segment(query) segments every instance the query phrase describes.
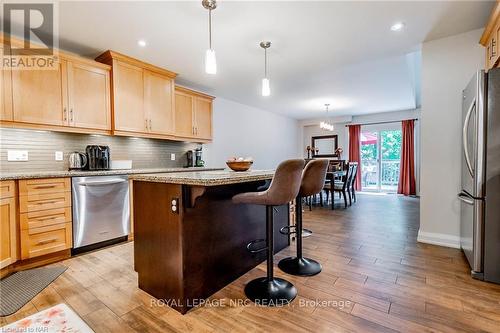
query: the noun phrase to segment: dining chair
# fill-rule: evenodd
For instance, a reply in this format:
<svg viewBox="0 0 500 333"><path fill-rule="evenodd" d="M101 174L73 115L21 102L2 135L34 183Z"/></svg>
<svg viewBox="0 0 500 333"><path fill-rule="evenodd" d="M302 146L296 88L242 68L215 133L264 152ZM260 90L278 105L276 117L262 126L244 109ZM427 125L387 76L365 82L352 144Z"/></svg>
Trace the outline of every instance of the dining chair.
<svg viewBox="0 0 500 333"><path fill-rule="evenodd" d="M334 181L328 184L325 184L323 189L327 192L327 195L330 194L332 198L332 202L331 207L334 211L335 202L334 197L334 193L337 192L343 196L345 208L349 207L348 206L348 191L352 180L353 172L354 165L348 164L347 171L346 175L343 180Z"/></svg>

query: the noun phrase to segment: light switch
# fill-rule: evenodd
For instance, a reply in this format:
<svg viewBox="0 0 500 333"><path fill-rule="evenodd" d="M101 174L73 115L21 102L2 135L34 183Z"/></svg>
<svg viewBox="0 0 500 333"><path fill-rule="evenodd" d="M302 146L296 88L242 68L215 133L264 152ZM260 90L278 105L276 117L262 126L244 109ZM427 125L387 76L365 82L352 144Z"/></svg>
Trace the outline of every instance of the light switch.
<svg viewBox="0 0 500 333"><path fill-rule="evenodd" d="M55 160L58 161L62 161L63 159L63 152L59 151L56 151L55 154Z"/></svg>
<svg viewBox="0 0 500 333"><path fill-rule="evenodd" d="M28 161L28 151L14 150L8 150L8 161Z"/></svg>
<svg viewBox="0 0 500 333"><path fill-rule="evenodd" d="M175 153L171 153L170 155L171 161L175 161L176 158Z"/></svg>

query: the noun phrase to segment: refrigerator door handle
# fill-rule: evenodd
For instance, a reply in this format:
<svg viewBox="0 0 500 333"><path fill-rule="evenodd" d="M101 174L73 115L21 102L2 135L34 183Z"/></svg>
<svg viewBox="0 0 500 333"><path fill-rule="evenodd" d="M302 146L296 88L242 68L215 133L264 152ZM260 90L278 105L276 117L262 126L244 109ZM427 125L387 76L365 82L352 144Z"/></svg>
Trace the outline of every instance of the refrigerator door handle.
<svg viewBox="0 0 500 333"><path fill-rule="evenodd" d="M459 193L458 196L459 200L460 200L465 203L470 205L474 205L474 200L468 195L463 193Z"/></svg>
<svg viewBox="0 0 500 333"><path fill-rule="evenodd" d="M463 126L463 136L462 134L463 142L463 149L465 157L466 164L468 169L471 176L474 177L474 172L470 158L469 154L468 145L468 131L467 131L470 120L471 115L475 108L476 104L476 99L474 99L471 104L466 115Z"/></svg>

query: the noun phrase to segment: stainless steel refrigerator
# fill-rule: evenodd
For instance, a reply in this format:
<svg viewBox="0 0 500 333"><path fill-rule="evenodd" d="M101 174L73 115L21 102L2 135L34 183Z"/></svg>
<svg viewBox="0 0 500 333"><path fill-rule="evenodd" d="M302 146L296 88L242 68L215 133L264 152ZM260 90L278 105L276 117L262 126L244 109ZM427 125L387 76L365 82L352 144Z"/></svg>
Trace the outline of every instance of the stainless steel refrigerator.
<svg viewBox="0 0 500 333"><path fill-rule="evenodd" d="M461 201L461 246L471 266L471 273L473 277L491 282L500 283L500 69L493 69L487 73L480 71L474 76L463 92L462 117L462 190L458 196Z"/></svg>

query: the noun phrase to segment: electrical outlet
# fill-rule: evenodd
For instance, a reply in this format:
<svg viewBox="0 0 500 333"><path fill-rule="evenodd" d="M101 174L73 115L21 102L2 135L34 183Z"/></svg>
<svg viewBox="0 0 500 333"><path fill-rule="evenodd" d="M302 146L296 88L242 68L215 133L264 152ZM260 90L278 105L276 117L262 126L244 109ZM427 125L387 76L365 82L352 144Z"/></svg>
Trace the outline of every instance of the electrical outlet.
<svg viewBox="0 0 500 333"><path fill-rule="evenodd" d="M63 152L59 151L56 151L55 154L55 160L58 161L62 161L63 159Z"/></svg>
<svg viewBox="0 0 500 333"><path fill-rule="evenodd" d="M8 161L28 161L28 151L14 150L8 150Z"/></svg>
<svg viewBox="0 0 500 333"><path fill-rule="evenodd" d="M176 159L175 153L171 153L170 156L171 161L175 161Z"/></svg>

